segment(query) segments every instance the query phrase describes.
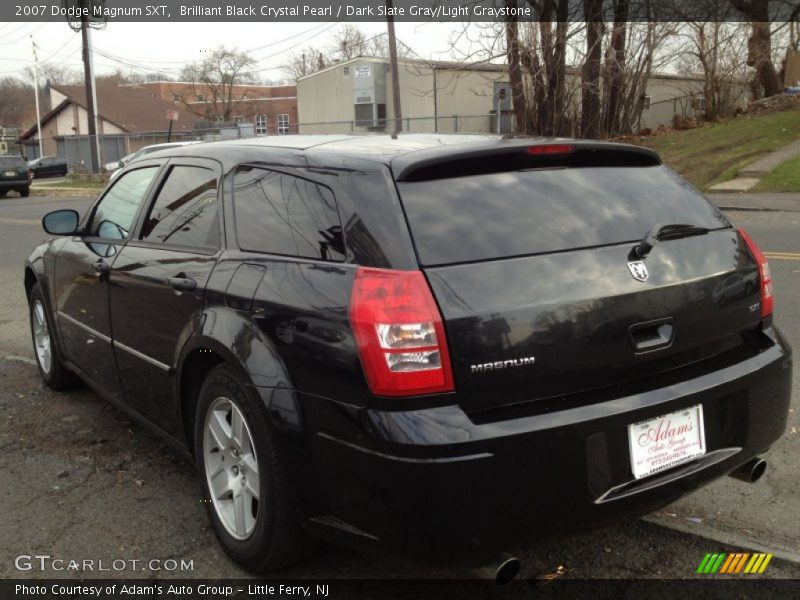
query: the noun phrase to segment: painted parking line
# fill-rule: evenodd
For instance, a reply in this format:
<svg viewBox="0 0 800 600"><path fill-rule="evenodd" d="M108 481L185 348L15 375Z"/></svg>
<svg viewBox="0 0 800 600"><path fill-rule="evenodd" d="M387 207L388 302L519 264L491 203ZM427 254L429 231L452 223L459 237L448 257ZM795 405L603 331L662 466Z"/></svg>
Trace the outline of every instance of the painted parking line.
<svg viewBox="0 0 800 600"><path fill-rule="evenodd" d="M41 220L27 219L0 219L0 224L15 224L36 225L41 225Z"/></svg>
<svg viewBox="0 0 800 600"><path fill-rule="evenodd" d="M776 260L800 260L800 253L794 252L763 252L764 256L769 259Z"/></svg>

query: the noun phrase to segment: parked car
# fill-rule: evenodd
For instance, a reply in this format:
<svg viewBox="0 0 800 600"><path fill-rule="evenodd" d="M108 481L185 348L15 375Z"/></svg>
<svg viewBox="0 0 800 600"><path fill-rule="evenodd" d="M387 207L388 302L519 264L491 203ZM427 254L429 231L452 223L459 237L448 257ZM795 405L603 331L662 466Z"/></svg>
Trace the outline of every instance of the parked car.
<svg viewBox="0 0 800 600"><path fill-rule="evenodd" d="M648 149L611 143L469 136L277 136L179 147L129 163L82 219L70 209L47 214L42 224L54 238L33 251L23 270L33 339L41 378L55 390L80 380L194 458L212 525L229 556L256 573L289 565L309 555L317 539L431 559L489 563L504 550L547 536L642 516L727 473L753 482L766 467L760 456L784 434L792 383L792 351L773 322L773 291L768 263L755 243ZM759 284L745 293L714 295L732 273Z"/></svg>
<svg viewBox="0 0 800 600"><path fill-rule="evenodd" d="M108 163L104 165L105 171L110 171L112 180L118 173L119 169L140 158L154 152L199 143L199 141L186 141L182 142L174 142L150 145L144 147L133 153L127 155L119 160Z"/></svg>
<svg viewBox="0 0 800 600"><path fill-rule="evenodd" d="M8 191L13 190L17 192L23 197L29 197L32 174L29 170L23 157L19 156L0 156L0 197L7 195Z"/></svg>
<svg viewBox="0 0 800 600"><path fill-rule="evenodd" d="M57 156L44 156L28 162L28 168L33 172L33 177L38 178L65 176L68 172L68 165L66 160Z"/></svg>

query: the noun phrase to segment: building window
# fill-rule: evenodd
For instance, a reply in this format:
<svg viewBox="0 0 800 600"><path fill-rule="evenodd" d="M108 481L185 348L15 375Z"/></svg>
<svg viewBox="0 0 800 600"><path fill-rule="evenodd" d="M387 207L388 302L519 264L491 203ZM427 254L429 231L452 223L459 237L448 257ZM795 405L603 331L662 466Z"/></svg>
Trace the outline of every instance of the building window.
<svg viewBox="0 0 800 600"><path fill-rule="evenodd" d="M355 125L363 127L372 127L374 124L374 109L372 104L354 104L355 114Z"/></svg>
<svg viewBox="0 0 800 600"><path fill-rule="evenodd" d="M244 123L248 121L248 118L245 116L235 116L234 118L234 122L237 123Z"/></svg>
<svg viewBox="0 0 800 600"><path fill-rule="evenodd" d="M267 115L257 115L255 118L255 135L267 135Z"/></svg>
<svg viewBox="0 0 800 600"><path fill-rule="evenodd" d="M204 94L197 94L196 99L199 102L205 102L206 98Z"/></svg>
<svg viewBox="0 0 800 600"><path fill-rule="evenodd" d="M642 98L642 103L643 111L649 111L651 107L651 97L648 95L644 95Z"/></svg>
<svg viewBox="0 0 800 600"><path fill-rule="evenodd" d="M694 97L692 102L694 110L698 112L705 112L706 108L706 97Z"/></svg>
<svg viewBox="0 0 800 600"><path fill-rule="evenodd" d="M278 134L281 135L290 134L290 119L288 114L278 114L277 117L277 126Z"/></svg>
<svg viewBox="0 0 800 600"><path fill-rule="evenodd" d="M182 95L177 94L173 94L173 102L182 102L183 100L183 99Z"/></svg>

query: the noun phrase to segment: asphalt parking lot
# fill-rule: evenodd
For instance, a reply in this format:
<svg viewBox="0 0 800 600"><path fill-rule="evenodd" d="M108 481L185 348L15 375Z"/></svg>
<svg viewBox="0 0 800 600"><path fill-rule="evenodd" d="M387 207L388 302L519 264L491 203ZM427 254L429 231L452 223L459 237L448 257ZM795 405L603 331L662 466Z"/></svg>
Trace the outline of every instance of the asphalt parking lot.
<svg viewBox="0 0 800 600"><path fill-rule="evenodd" d="M42 215L57 208L87 209L90 198L37 196L24 199L12 195L0 201L0 451L0 487L4 512L0 522L0 577L171 577L235 578L248 576L226 558L210 530L193 469L168 447L85 388L61 394L49 391L39 380L31 350L22 277L22 263L31 249L46 237L39 224ZM771 465L762 481L752 486L727 477L663 510L647 521L628 524L512 550L523 562L522 577L605 578L693 577L704 554L743 548L777 553L763 577L800 578L800 489L796 465L800 442L800 383L797 369L788 432L767 457ZM775 286L777 321L795 348L800 346L800 212L734 211L728 215L747 230L770 256ZM280 575L301 578L446 578L470 576L470 572L403 563L325 546L311 561ZM193 562L191 571L159 571L132 563L110 573L82 573L68 570L20 571L15 564L16 556L38 554L69 559L181 560Z"/></svg>

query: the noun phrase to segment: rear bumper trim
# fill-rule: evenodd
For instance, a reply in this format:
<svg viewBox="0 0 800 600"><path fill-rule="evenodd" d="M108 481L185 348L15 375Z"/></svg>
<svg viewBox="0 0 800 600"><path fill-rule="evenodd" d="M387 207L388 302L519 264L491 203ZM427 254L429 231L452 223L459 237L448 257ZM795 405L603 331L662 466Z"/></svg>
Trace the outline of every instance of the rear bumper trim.
<svg viewBox="0 0 800 600"><path fill-rule="evenodd" d="M688 463L676 467L659 475L637 480L633 479L611 488L595 500L595 504L601 504L634 495L646 490L656 488L700 471L723 461L742 451L742 447L732 447L719 449L708 453Z"/></svg>
<svg viewBox="0 0 800 600"><path fill-rule="evenodd" d="M370 455L388 460L408 463L429 464L440 464L485 459L495 456L488 452L483 452L465 455L446 457L425 458L407 457L399 456L388 454L371 449L346 441L324 432L317 432L318 436L324 439L338 443L350 448Z"/></svg>

